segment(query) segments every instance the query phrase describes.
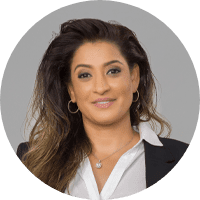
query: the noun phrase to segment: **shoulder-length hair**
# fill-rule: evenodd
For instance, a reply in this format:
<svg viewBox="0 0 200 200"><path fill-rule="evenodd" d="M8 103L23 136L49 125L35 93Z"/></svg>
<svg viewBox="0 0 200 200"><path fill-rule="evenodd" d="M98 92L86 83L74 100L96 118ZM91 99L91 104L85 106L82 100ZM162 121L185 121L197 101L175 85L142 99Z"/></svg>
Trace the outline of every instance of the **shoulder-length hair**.
<svg viewBox="0 0 200 200"><path fill-rule="evenodd" d="M91 42L104 41L115 44L127 62L131 71L137 63L140 70L140 82L138 87L139 97L138 101L133 103L130 108L130 115L131 125L137 127L140 122L157 122L160 126L160 131L158 135L162 133L165 126L168 130L168 137L171 131L171 127L156 111L156 104L154 101L156 90L155 84L146 53L140 44L135 33L126 27L115 22L106 22L96 19L80 19L76 20L69 20L61 25L60 32L51 42L44 55L38 69L37 74L32 101L30 105L31 117L36 117L36 121L31 131L29 138L29 151L23 156L22 161L31 172L42 181L58 191L65 192L66 188L69 194L69 184L75 176L80 163L92 152L92 148L91 143L84 130L81 113L71 114L68 109L68 103L70 99L67 87L71 80L70 73L70 67L75 51L82 45L87 42ZM26 125L30 122L27 117ZM133 94L135 99L137 95Z"/></svg>

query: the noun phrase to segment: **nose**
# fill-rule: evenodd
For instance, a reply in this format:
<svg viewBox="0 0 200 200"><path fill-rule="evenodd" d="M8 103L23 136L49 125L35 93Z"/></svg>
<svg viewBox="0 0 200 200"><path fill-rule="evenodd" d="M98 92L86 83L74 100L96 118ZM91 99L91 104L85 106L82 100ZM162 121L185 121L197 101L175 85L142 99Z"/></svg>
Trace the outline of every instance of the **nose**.
<svg viewBox="0 0 200 200"><path fill-rule="evenodd" d="M107 75L101 75L99 72L98 76L95 77L94 86L94 92L101 94L104 94L105 92L110 90L110 86L105 76Z"/></svg>

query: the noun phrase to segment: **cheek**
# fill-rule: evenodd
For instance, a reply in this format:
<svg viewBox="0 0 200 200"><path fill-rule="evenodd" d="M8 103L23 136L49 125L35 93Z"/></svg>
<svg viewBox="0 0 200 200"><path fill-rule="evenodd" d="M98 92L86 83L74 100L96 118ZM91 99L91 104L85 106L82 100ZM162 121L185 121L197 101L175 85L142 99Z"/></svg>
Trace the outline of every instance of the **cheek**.
<svg viewBox="0 0 200 200"><path fill-rule="evenodd" d="M87 100L88 100L91 92L91 84L78 84L75 91L75 95L77 102L78 103L82 103Z"/></svg>
<svg viewBox="0 0 200 200"><path fill-rule="evenodd" d="M131 93L131 89L132 89L131 85L131 81L132 80L128 79L128 77L124 75L122 78L114 83L113 82L113 87L117 88L115 89L117 90L122 94L126 95L130 93Z"/></svg>

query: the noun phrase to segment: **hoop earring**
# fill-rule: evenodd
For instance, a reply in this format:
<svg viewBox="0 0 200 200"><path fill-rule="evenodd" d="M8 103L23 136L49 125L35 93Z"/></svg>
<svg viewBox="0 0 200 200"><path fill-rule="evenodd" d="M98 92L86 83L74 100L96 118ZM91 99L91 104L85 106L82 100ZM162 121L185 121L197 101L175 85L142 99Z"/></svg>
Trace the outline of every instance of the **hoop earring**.
<svg viewBox="0 0 200 200"><path fill-rule="evenodd" d="M139 98L139 93L137 89L136 93L137 91L138 96L136 100L132 102L137 102Z"/></svg>
<svg viewBox="0 0 200 200"><path fill-rule="evenodd" d="M68 109L70 113L74 114L78 112L79 110L79 108L74 112L71 111L69 107L69 105L72 101L71 99L68 103Z"/></svg>

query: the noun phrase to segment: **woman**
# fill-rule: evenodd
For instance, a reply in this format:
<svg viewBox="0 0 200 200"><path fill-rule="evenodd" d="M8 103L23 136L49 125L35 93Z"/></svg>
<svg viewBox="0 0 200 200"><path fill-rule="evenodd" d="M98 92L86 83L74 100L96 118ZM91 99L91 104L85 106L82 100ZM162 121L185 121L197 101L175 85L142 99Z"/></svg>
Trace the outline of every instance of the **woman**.
<svg viewBox="0 0 200 200"><path fill-rule="evenodd" d="M146 53L138 41L134 32L123 26L116 23L109 23L94 19L80 19L67 21L61 25L60 33L53 40L46 51L38 70L32 105L32 116L39 114L30 135L29 142L20 144L17 151L18 156L32 173L46 184L64 193L83 198L94 199L109 199L127 196L140 191L154 184L169 172L179 160L187 149L187 144L174 140L160 137L166 127L169 138L171 127L156 111L156 105L154 104L155 84ZM154 132L157 127L161 127L158 136Z"/></svg>

